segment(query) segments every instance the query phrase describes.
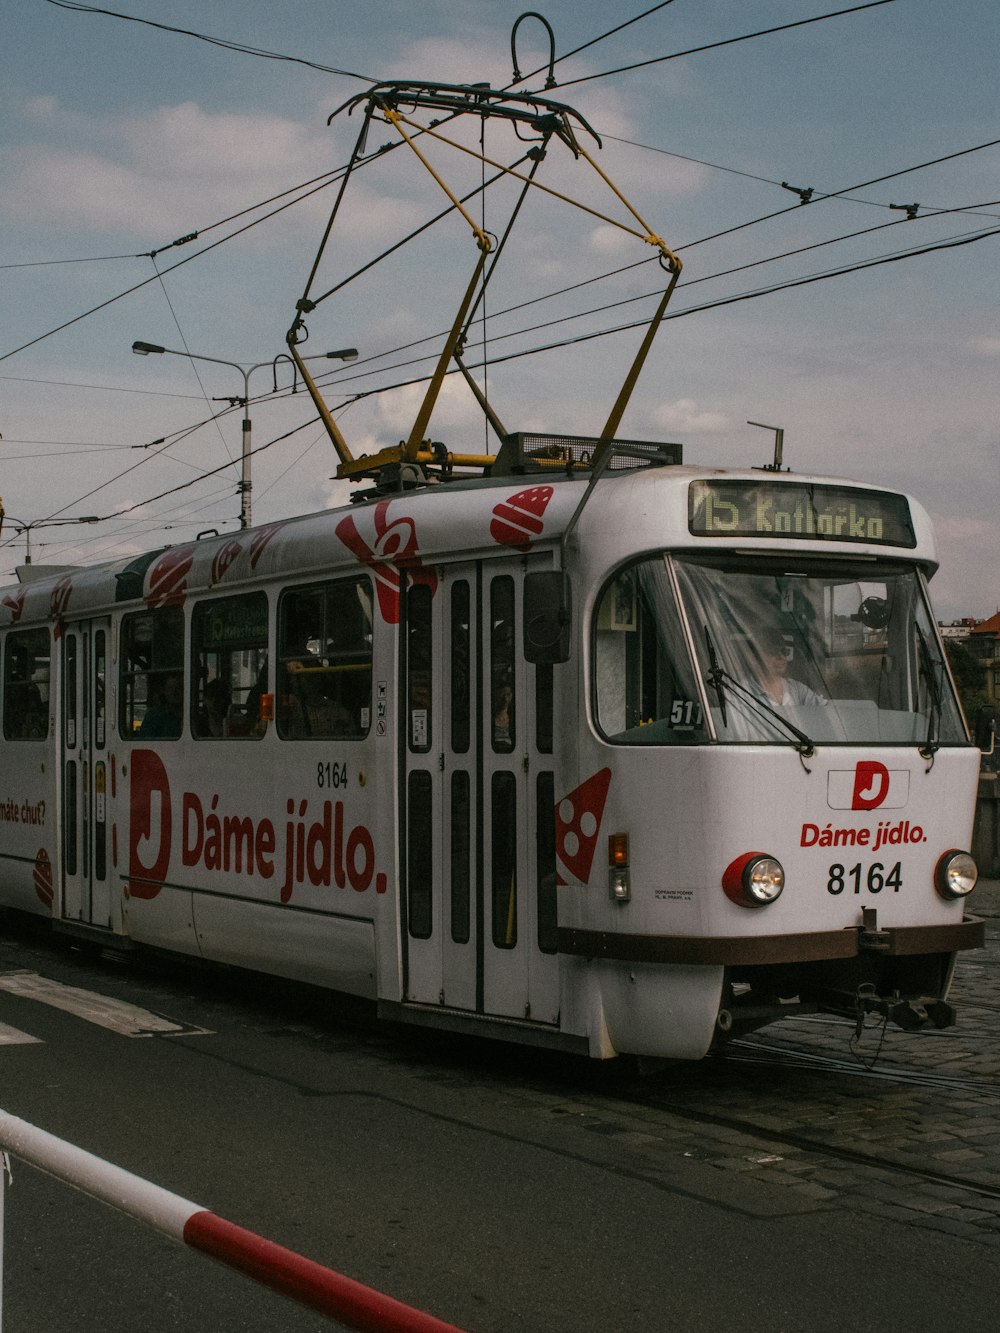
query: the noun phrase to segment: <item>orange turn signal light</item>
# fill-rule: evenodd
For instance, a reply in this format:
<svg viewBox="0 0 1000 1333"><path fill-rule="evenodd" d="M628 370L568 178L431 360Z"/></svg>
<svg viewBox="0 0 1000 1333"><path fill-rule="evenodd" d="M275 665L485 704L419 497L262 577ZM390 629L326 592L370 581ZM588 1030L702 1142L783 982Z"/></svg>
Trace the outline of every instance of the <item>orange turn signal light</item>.
<svg viewBox="0 0 1000 1333"><path fill-rule="evenodd" d="M615 833L608 836L609 868L627 868L629 864L628 833Z"/></svg>

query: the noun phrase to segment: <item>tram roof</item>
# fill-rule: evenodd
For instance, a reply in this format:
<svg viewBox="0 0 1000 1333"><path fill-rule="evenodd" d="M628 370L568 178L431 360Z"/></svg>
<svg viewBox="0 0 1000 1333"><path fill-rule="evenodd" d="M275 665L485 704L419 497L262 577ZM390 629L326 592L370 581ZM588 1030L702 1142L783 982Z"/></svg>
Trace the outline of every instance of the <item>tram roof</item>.
<svg viewBox="0 0 1000 1333"><path fill-rule="evenodd" d="M220 593L279 578L295 580L366 566L418 567L447 560L550 550L560 543L568 525L578 521L576 539L585 565L592 559L610 566L647 549L705 547L705 542L689 535L687 494L692 481L722 480L751 487L761 484L835 485L863 492L899 493L847 479L753 469L708 468L679 463L607 471L593 485L586 473L566 471L467 478L413 490L373 493L355 503L90 566L43 571L33 566L30 579L0 590L0 627L106 612L121 604L139 602L151 607L180 604L191 594ZM931 573L936 567L933 536L927 515L919 503L907 496L917 544L906 552L882 545L877 554L916 560ZM739 548L773 549L774 543L742 536ZM858 551L854 545L826 550L832 556ZM724 544L712 538L710 549L717 550Z"/></svg>

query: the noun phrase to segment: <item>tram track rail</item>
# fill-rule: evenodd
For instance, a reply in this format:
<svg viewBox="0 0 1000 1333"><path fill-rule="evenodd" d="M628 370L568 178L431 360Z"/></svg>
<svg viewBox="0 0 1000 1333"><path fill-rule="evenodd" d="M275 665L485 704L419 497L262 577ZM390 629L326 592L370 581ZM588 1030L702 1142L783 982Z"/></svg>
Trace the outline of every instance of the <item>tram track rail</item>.
<svg viewBox="0 0 1000 1333"><path fill-rule="evenodd" d="M974 1199L1000 1201L1000 1178L994 1183L903 1161L889 1154L868 1152L784 1128L774 1128L749 1118L722 1114L680 1104L668 1097L640 1096L632 1098L633 1102L689 1123L740 1134L771 1145L777 1157L782 1148L787 1155L789 1149L802 1153L927 1184L960 1191Z"/></svg>
<svg viewBox="0 0 1000 1333"><path fill-rule="evenodd" d="M922 1070L904 1069L883 1064L870 1066L857 1059L845 1059L778 1045L735 1039L719 1057L725 1062L767 1065L777 1068L797 1068L811 1071L967 1093L971 1092L995 1097L1000 1090L1000 1080L979 1080Z"/></svg>

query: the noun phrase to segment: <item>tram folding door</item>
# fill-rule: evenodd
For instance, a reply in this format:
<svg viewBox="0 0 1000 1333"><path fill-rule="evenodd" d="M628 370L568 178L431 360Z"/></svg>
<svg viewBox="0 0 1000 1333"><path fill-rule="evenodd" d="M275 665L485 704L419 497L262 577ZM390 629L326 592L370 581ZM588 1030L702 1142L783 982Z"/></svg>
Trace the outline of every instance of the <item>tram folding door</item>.
<svg viewBox="0 0 1000 1333"><path fill-rule="evenodd" d="M112 923L107 788L108 781L107 724L108 679L111 633L108 619L70 624L62 633L60 746L61 756L63 918L107 929Z"/></svg>
<svg viewBox="0 0 1000 1333"><path fill-rule="evenodd" d="M407 1001L550 1024L558 1022L558 966L554 946L554 897L551 667L536 668L523 661L520 610L526 561L439 566L434 579L411 578L405 594L402 741L405 780L402 860L405 888L403 904Z"/></svg>

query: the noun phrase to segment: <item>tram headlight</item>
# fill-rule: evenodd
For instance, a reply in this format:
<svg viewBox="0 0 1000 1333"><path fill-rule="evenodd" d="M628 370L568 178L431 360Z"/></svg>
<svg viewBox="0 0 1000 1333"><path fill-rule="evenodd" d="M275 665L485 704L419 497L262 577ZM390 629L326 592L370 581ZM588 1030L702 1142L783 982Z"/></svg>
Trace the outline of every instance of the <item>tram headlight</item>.
<svg viewBox="0 0 1000 1333"><path fill-rule="evenodd" d="M776 858L761 852L749 852L735 859L725 870L722 880L724 890L729 898L742 907L760 907L775 901L783 890L785 878L783 867Z"/></svg>
<svg viewBox="0 0 1000 1333"><path fill-rule="evenodd" d="M935 869L934 877L935 887L941 896L948 899L962 898L972 892L976 885L978 877L978 869L974 860L968 852L952 848L940 858Z"/></svg>

